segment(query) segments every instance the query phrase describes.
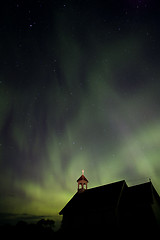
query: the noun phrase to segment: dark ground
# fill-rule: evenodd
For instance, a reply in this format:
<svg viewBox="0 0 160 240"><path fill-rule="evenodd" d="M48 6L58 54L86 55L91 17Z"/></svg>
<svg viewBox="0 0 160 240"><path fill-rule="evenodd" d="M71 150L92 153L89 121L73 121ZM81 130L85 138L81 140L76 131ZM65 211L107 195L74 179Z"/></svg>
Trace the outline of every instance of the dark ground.
<svg viewBox="0 0 160 240"><path fill-rule="evenodd" d="M42 219L35 224L29 224L24 221L20 221L15 226L7 224L0 227L0 234L6 238L4 239L34 239L32 238L39 239L60 239L64 238L75 239L84 238L95 239L99 238L108 239L121 239L119 238L128 239L140 239L149 238L156 239L154 238L158 236L159 229L146 228L137 229L133 227L130 228L130 229L125 226L124 226L120 228L112 227L114 228L107 228L107 226L99 228L97 226L99 225L89 226L91 227L85 225L85 221L76 229L72 229L64 230L60 228L58 231L54 231L54 227L55 223L53 220L46 220Z"/></svg>

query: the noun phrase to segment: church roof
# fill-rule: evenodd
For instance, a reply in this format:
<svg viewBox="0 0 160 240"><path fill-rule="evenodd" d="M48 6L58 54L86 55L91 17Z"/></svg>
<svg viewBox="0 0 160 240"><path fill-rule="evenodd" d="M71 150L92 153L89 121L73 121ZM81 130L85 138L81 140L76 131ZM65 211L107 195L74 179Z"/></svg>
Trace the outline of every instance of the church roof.
<svg viewBox="0 0 160 240"><path fill-rule="evenodd" d="M79 193L77 192L72 198L66 205L59 213L61 215L67 212L91 211L96 208L97 210L97 208L102 211L105 209L117 206L118 203L120 198L123 187L127 187L125 180L121 181L105 185L89 189L84 191L85 192Z"/></svg>
<svg viewBox="0 0 160 240"><path fill-rule="evenodd" d="M148 182L133 186L127 188L127 191L124 191L124 193L121 200L122 204L125 206L133 204L135 205L146 204L152 204L154 202L154 198L156 199L159 204L160 204L160 198L157 192L152 184L151 180L150 182Z"/></svg>
<svg viewBox="0 0 160 240"><path fill-rule="evenodd" d="M117 182L97 187L86 190L83 192L79 193L77 192L66 205L59 213L61 215L65 213L72 213L87 211L87 212L97 210L101 211L105 211L107 208L109 212L111 208L115 208L119 206L123 208L129 207L135 205L153 204L155 198L160 207L160 198L153 185L152 186L152 182L148 182L133 186L129 187L127 185L125 181L125 180Z"/></svg>

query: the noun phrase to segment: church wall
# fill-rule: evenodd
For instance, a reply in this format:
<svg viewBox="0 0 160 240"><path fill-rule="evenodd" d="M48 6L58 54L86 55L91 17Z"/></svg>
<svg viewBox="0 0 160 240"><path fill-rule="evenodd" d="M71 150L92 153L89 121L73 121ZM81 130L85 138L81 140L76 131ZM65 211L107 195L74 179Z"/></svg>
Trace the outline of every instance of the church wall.
<svg viewBox="0 0 160 240"><path fill-rule="evenodd" d="M160 204L157 200L153 194L153 200L152 209L154 214L157 221L158 226L160 227Z"/></svg>

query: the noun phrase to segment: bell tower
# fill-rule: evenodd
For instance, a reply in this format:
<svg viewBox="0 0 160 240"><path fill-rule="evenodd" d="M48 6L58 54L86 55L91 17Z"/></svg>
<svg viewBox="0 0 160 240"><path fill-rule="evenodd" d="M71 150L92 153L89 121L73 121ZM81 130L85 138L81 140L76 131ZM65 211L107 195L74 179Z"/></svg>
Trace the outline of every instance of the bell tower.
<svg viewBox="0 0 160 240"><path fill-rule="evenodd" d="M80 178L77 180L78 184L78 191L79 193L84 191L88 189L87 188L88 181L84 175L84 170L82 170L82 174Z"/></svg>

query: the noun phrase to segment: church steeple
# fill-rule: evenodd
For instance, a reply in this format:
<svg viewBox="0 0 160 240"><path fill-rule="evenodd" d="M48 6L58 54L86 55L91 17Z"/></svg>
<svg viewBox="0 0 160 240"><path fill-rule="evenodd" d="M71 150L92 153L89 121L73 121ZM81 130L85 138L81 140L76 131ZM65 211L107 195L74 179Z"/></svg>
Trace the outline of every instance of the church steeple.
<svg viewBox="0 0 160 240"><path fill-rule="evenodd" d="M87 185L88 181L84 175L84 170L82 170L82 174L80 178L77 180L78 184L78 192L82 192L86 190L87 190Z"/></svg>

